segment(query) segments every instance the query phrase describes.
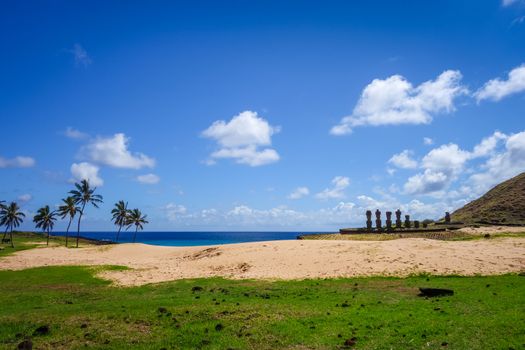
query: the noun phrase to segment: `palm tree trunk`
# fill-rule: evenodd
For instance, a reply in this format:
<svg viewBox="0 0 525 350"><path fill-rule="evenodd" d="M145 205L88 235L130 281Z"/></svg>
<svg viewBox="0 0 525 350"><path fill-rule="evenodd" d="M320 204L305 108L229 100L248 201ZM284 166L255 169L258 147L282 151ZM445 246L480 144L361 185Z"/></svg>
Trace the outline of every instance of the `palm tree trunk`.
<svg viewBox="0 0 525 350"><path fill-rule="evenodd" d="M80 227L81 218L83 214L83 212L85 208L85 203L83 203L82 208L79 214L79 218L77 228L76 249L77 248L78 248L79 243Z"/></svg>
<svg viewBox="0 0 525 350"><path fill-rule="evenodd" d="M12 233L13 231L11 228L10 235L11 247L14 248L13 237Z"/></svg>
<svg viewBox="0 0 525 350"><path fill-rule="evenodd" d="M136 239L137 232L138 230L138 226L136 226L136 228L133 238L133 243L135 243Z"/></svg>
<svg viewBox="0 0 525 350"><path fill-rule="evenodd" d="M122 225L119 225L119 227L116 237L116 241L118 244L119 235L121 231L122 227Z"/></svg>
<svg viewBox="0 0 525 350"><path fill-rule="evenodd" d="M50 245L49 244L49 242L50 232L48 228L47 233L47 239L46 246Z"/></svg>
<svg viewBox="0 0 525 350"><path fill-rule="evenodd" d="M66 240L65 244L67 248L68 245L68 234L70 227L73 217L71 215L70 218L67 228L66 233Z"/></svg>

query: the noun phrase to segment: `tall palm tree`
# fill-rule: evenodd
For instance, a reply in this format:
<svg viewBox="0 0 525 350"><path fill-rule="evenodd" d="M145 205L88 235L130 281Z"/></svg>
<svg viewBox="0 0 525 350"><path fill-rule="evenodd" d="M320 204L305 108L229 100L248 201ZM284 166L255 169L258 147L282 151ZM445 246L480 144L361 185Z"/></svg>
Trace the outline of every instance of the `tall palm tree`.
<svg viewBox="0 0 525 350"><path fill-rule="evenodd" d="M18 227L23 221L25 214L20 212L20 208L16 202L11 202L10 204L1 209L0 214L0 226L6 226L2 242L4 242L7 231L10 230L10 235L11 247L14 248L13 238L12 233L14 228Z"/></svg>
<svg viewBox="0 0 525 350"><path fill-rule="evenodd" d="M67 248L68 244L68 234L72 221L76 214L80 212L81 208L76 205L75 198L71 196L66 197L68 198L62 199L63 203L63 205L59 206L58 213L61 217L63 219L67 216L69 216L69 220L66 232L66 242L65 244Z"/></svg>
<svg viewBox="0 0 525 350"><path fill-rule="evenodd" d="M150 223L146 220L147 216L146 215L142 215L141 211L138 209L134 209L129 212L129 215L127 221L128 229L133 226L135 226L135 232L133 238L133 244L134 242L135 244L137 231L143 229L143 224L145 224Z"/></svg>
<svg viewBox="0 0 525 350"><path fill-rule="evenodd" d="M86 204L90 203L96 208L98 208L98 203L103 203L103 197L100 195L94 193L97 187L91 188L88 181L84 179L79 183L75 183L76 189L69 192L74 199L76 204L80 204L81 208L79 214L77 229L76 247L78 248L80 232L80 226L81 220Z"/></svg>
<svg viewBox="0 0 525 350"><path fill-rule="evenodd" d="M115 208L111 211L112 215L112 219L114 222L114 224L118 226L118 231L116 235L116 242L118 242L119 236L120 233L123 226L127 225L128 215L129 217L129 211L127 208L127 202L125 203L124 201L120 200L119 202L115 203Z"/></svg>
<svg viewBox="0 0 525 350"><path fill-rule="evenodd" d="M47 205L37 210L37 215L34 216L33 220L36 224L36 228L41 228L43 232L47 232L47 241L46 245L50 245L49 244L50 231L53 229L55 221L57 220L55 211L51 211L49 206Z"/></svg>

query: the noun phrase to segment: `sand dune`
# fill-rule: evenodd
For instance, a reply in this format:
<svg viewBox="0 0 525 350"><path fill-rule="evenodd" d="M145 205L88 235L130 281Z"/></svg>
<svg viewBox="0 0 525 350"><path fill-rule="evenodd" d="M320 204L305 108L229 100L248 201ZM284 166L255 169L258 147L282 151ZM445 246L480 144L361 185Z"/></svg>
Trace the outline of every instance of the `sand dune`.
<svg viewBox="0 0 525 350"><path fill-rule="evenodd" d="M97 246L75 249L60 247L40 248L23 251L0 260L0 269L21 269L33 267L55 265L124 265L132 269L123 271L107 271L102 273L102 277L110 279L121 285L139 285L185 278L220 276L231 278L293 279L385 275L404 276L415 273L448 274L460 274L464 275L481 274L487 275L521 271L525 271L525 239L509 238L469 241L441 241L416 238L388 241L275 241L204 247L165 247L140 244L125 244L110 246Z"/></svg>

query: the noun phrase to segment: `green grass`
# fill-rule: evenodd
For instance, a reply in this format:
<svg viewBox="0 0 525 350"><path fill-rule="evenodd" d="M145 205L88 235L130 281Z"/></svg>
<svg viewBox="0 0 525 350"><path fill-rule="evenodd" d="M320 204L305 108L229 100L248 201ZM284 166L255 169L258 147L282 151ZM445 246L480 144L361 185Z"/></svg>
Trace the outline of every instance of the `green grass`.
<svg viewBox="0 0 525 350"><path fill-rule="evenodd" d="M485 277L438 277L416 276L408 278L368 278L286 281L227 280L218 278L187 280L128 288L113 287L109 282L94 277L95 269L80 267L47 267L18 271L0 271L0 293L2 300L0 311L0 349L14 349L26 337L31 337L35 348L42 349L114 348L169 349L345 349L344 341L355 337L355 349L522 349L525 343L525 277L517 275ZM454 296L427 299L417 296L419 286L453 288ZM33 336L35 329L43 325L49 325L49 334Z"/></svg>
<svg viewBox="0 0 525 350"><path fill-rule="evenodd" d="M0 245L0 257L12 254L18 251L30 249L45 246L46 240L46 235L34 232L14 232L13 234L14 248L11 247L10 243L7 243ZM61 236L55 236L51 235L49 242L49 246L65 246L65 237ZM82 238L79 241L79 247L83 247L94 244L95 241ZM73 249L76 244L76 233L73 233L69 238L68 246ZM7 238L9 238L8 234Z"/></svg>

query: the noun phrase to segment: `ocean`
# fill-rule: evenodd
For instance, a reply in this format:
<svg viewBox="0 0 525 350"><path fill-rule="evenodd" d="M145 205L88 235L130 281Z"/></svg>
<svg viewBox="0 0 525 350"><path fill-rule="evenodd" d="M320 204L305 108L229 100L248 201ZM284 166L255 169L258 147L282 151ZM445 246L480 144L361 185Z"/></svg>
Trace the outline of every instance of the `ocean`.
<svg viewBox="0 0 525 350"><path fill-rule="evenodd" d="M155 245L168 246L200 246L251 242L280 240L295 240L298 235L304 234L304 232L153 232L141 231L137 233L136 242ZM81 232L82 237L90 238L100 240L114 240L117 232ZM132 242L133 232L127 231L120 232L119 243L125 243ZM53 232L52 235L65 235L65 232ZM76 232L69 232L72 237L76 237Z"/></svg>

